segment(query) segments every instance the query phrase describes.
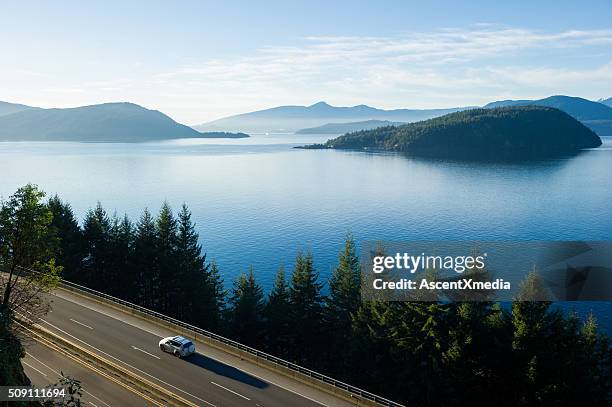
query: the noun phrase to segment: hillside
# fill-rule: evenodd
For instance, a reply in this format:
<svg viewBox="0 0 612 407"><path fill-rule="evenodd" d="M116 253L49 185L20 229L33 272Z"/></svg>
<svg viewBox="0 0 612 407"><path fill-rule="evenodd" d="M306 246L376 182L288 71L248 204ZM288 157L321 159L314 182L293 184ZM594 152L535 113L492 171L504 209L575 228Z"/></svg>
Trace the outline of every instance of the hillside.
<svg viewBox="0 0 612 407"><path fill-rule="evenodd" d="M612 107L606 105L605 101L601 102L595 102L582 98L559 95L537 100L509 100L493 102L486 105L485 108L491 108L509 106L525 106L529 105L550 107L559 109L569 114L583 123L601 136L612 136Z"/></svg>
<svg viewBox="0 0 612 407"><path fill-rule="evenodd" d="M238 137L249 137L245 134L237 135L228 135L227 133L203 134L187 126L178 123L159 111L147 109L138 105L130 103L108 103L96 105L61 109L28 109L5 115L0 117L0 141L71 141L94 142L138 142L156 140L181 138Z"/></svg>
<svg viewBox="0 0 612 407"><path fill-rule="evenodd" d="M309 106L283 106L232 116L195 126L194 128L201 131L214 131L222 129L226 131L267 132L294 132L302 129L316 127L331 123L343 123L373 120L385 120L397 122L413 122L443 115L452 112L464 109L465 108L433 109L403 109L387 110L379 109L364 105L360 105L349 107L342 107L332 106L324 102L320 102Z"/></svg>
<svg viewBox="0 0 612 407"><path fill-rule="evenodd" d="M600 99L598 102L606 105L612 107L612 98L609 98L605 99Z"/></svg>
<svg viewBox="0 0 612 407"><path fill-rule="evenodd" d="M35 109L39 109L37 108L21 104L12 103L0 101L0 116L2 116L26 110Z"/></svg>
<svg viewBox="0 0 612 407"><path fill-rule="evenodd" d="M365 121L344 123L330 123L320 126L302 129L296 131L296 134L341 134L363 130L368 130L385 126L396 126L406 124L403 122L393 122L386 120L369 120Z"/></svg>
<svg viewBox="0 0 612 407"><path fill-rule="evenodd" d="M476 109L453 113L441 117L397 127L390 126L347 134L328 141L322 148L348 149L377 149L404 152L415 156L478 160L533 159L573 154L584 148L591 148L601 146L601 140L594 132L567 114L557 109L533 106L485 109Z"/></svg>

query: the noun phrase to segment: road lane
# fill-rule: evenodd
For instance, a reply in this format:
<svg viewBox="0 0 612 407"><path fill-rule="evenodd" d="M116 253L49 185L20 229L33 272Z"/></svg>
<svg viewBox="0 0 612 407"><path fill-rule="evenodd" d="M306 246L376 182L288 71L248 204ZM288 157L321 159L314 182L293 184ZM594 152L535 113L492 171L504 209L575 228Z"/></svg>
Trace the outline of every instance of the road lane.
<svg viewBox="0 0 612 407"><path fill-rule="evenodd" d="M32 340L27 340L26 345L26 355L22 360L25 371L35 387L44 387L58 382L62 371L66 376L70 376L81 381L83 391L82 402L93 407L115 407L119 406L132 407L139 407L153 405L136 394L88 369L88 368L49 348Z"/></svg>
<svg viewBox="0 0 612 407"><path fill-rule="evenodd" d="M76 341L94 351L114 360L186 398L200 405L229 406L321 406L311 399L276 386L240 370L222 363L202 353L197 353L183 360L159 350L158 343L162 337L76 303L53 295L53 311L44 318L43 326L71 340ZM82 324L76 324L71 320L77 320Z"/></svg>

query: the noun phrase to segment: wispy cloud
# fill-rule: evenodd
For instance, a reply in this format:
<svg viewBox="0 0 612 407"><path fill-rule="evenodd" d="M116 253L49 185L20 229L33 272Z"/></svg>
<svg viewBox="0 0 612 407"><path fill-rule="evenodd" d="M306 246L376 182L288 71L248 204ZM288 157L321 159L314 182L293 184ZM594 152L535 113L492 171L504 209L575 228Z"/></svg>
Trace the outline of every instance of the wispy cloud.
<svg viewBox="0 0 612 407"><path fill-rule="evenodd" d="M179 63L182 59L169 59L159 66L135 63L101 65L100 69L84 69L80 55L73 62L74 68L26 70L22 65L20 71L0 65L0 73L6 81L3 91L13 100L44 106L78 105L117 100L131 101L164 111L180 121L193 124L227 115L283 104L305 104L323 100L339 105L368 104L380 107L442 107L483 104L499 98L533 98L562 93L593 98L612 96L612 29L548 31L488 24L480 24L466 28L448 28L425 32L411 32L393 36L310 36L280 45L273 44L237 54L198 55L198 49L190 51L189 63Z"/></svg>
<svg viewBox="0 0 612 407"><path fill-rule="evenodd" d="M528 97L548 92L557 86L555 93L576 88L567 86L569 81L583 85L590 81L602 82L609 79L612 54L608 49L612 42L612 29L600 30L572 30L549 33L522 28L479 25L469 29L444 29L427 33L410 33L395 37L306 37L293 46L267 46L246 55L223 59L210 59L184 66L156 76L157 83L185 83L191 88L205 89L208 95L235 95L232 105L240 109L241 101L251 102L257 98L260 106L304 100L327 98L336 103L377 103L383 106L441 106L447 104L485 102L498 95ZM596 49L603 63L594 67L580 67L573 55ZM605 91L612 92L610 85ZM569 61L577 66L569 66Z"/></svg>

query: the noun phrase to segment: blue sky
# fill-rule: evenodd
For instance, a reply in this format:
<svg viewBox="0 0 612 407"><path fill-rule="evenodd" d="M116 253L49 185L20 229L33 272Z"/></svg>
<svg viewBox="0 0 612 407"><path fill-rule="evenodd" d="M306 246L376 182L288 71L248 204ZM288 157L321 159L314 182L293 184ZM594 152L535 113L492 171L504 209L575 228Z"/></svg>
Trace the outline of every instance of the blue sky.
<svg viewBox="0 0 612 407"><path fill-rule="evenodd" d="M483 104L496 99L545 97L554 94L569 94L593 99L612 96L612 6L609 1L519 1L425 2L391 1L361 2L327 1L209 2L203 1L137 2L0 1L0 99L46 107L64 107L113 101L129 101L162 111L183 123L194 124L232 114L285 104L311 104L321 100L337 105L367 104L385 108L425 108Z"/></svg>

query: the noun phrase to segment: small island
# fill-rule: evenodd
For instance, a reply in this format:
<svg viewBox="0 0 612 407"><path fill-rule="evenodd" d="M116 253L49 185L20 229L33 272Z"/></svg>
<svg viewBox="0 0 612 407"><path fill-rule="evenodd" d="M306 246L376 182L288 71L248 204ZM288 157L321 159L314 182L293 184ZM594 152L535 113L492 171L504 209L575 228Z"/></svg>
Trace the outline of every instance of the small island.
<svg viewBox="0 0 612 407"><path fill-rule="evenodd" d="M386 126L397 126L407 124L404 122L394 122L387 120L368 120L366 121L344 123L328 123L324 125L315 127L301 129L295 132L298 134L330 134L335 135L364 130L369 130Z"/></svg>
<svg viewBox="0 0 612 407"><path fill-rule="evenodd" d="M566 113L554 108L535 106L520 106L489 109L473 109L449 114L436 118L400 126L387 126L345 134L321 144L301 147L309 149L341 149L394 151L422 157L476 160L515 160L551 158L576 154L582 149L599 147L602 142L597 134Z"/></svg>

